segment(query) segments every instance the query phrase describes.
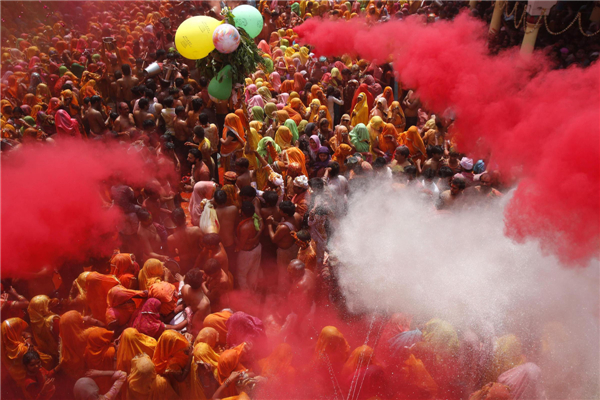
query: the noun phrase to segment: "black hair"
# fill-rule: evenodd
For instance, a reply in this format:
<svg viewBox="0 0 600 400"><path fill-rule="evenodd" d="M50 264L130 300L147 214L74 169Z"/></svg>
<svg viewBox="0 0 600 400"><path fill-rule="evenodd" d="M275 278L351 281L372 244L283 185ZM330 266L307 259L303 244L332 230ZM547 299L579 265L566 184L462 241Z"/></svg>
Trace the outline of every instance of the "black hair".
<svg viewBox="0 0 600 400"><path fill-rule="evenodd" d="M188 84L184 84L186 85L183 85L182 90L184 94L185 95L187 96L191 94L193 90L192 86Z"/></svg>
<svg viewBox="0 0 600 400"><path fill-rule="evenodd" d="M325 186L324 183L323 179L319 178L311 178L308 183L311 189L316 192L319 192L323 190Z"/></svg>
<svg viewBox="0 0 600 400"><path fill-rule="evenodd" d="M90 98L90 104L94 105L95 104L102 101L102 98L99 96L97 95L95 95Z"/></svg>
<svg viewBox="0 0 600 400"><path fill-rule="evenodd" d="M118 70L114 72L114 76L116 80L121 79L123 77L123 73L120 71Z"/></svg>
<svg viewBox="0 0 600 400"><path fill-rule="evenodd" d="M213 198L216 204L219 205L223 205L227 203L228 197L226 192L222 190L217 190L214 194Z"/></svg>
<svg viewBox="0 0 600 400"><path fill-rule="evenodd" d="M168 92L170 96L174 95L179 93L179 89L175 87L171 87Z"/></svg>
<svg viewBox="0 0 600 400"><path fill-rule="evenodd" d="M396 148L395 152L407 158L410 156L410 151L407 146L403 145Z"/></svg>
<svg viewBox="0 0 600 400"><path fill-rule="evenodd" d="M201 288L203 280L203 275L202 271L198 268L194 268L190 270L185 274L184 282L190 286L193 290L197 290Z"/></svg>
<svg viewBox="0 0 600 400"><path fill-rule="evenodd" d="M432 146L430 151L432 155L439 154L443 154L443 150L441 146Z"/></svg>
<svg viewBox="0 0 600 400"><path fill-rule="evenodd" d="M167 108L172 108L174 101L173 97L169 96L167 96L163 101L164 106Z"/></svg>
<svg viewBox="0 0 600 400"><path fill-rule="evenodd" d="M221 268L219 263L216 259L212 258L208 260L207 261L204 266L204 272L208 275L212 275L218 272Z"/></svg>
<svg viewBox="0 0 600 400"><path fill-rule="evenodd" d="M423 175L426 180L431 180L436 176L436 172L434 169L430 168L423 171Z"/></svg>
<svg viewBox="0 0 600 400"><path fill-rule="evenodd" d="M446 166L441 166L438 172L439 177L443 178L447 178L453 176L454 174L454 173L450 167Z"/></svg>
<svg viewBox="0 0 600 400"><path fill-rule="evenodd" d="M248 185L241 188L240 189L239 195L245 197L251 198L255 198L256 196L256 189L251 186Z"/></svg>
<svg viewBox="0 0 600 400"><path fill-rule="evenodd" d="M145 222L149 220L151 216L150 212L145 208L140 208L136 213L137 216L140 221Z"/></svg>
<svg viewBox="0 0 600 400"><path fill-rule="evenodd" d="M294 216L296 207L295 206L291 201L285 200L287 201L284 201L279 204L279 208L283 213L288 215L289 217Z"/></svg>
<svg viewBox="0 0 600 400"><path fill-rule="evenodd" d="M83 99L83 103L85 104L89 104L90 102L90 97L86 97Z"/></svg>
<svg viewBox="0 0 600 400"><path fill-rule="evenodd" d="M372 164L373 169L381 169L385 167L387 163L387 161L382 157L377 157Z"/></svg>
<svg viewBox="0 0 600 400"><path fill-rule="evenodd" d="M241 210L242 214L246 217L248 218L253 216L255 212L255 210L254 206L251 202L247 201L243 201L242 203Z"/></svg>
<svg viewBox="0 0 600 400"><path fill-rule="evenodd" d="M143 109L149 106L149 100L147 98L143 97L138 101L138 105L140 109Z"/></svg>
<svg viewBox="0 0 600 400"><path fill-rule="evenodd" d="M189 75L189 71L186 69L184 68L180 70L180 74L185 78L187 78Z"/></svg>
<svg viewBox="0 0 600 400"><path fill-rule="evenodd" d="M181 114L179 113L184 113L185 111L185 107L181 106L177 106L175 109L176 116L177 115Z"/></svg>
<svg viewBox="0 0 600 400"><path fill-rule="evenodd" d="M278 200L278 195L276 192L268 190L263 193L263 198L265 202L268 207L272 207L276 205Z"/></svg>
<svg viewBox="0 0 600 400"><path fill-rule="evenodd" d="M113 111L113 112L110 113L110 119L112 120L116 120L119 116L119 114L118 113Z"/></svg>
<svg viewBox="0 0 600 400"><path fill-rule="evenodd" d="M121 66L121 70L124 76L130 76L131 74L131 68L129 64L124 64Z"/></svg>
<svg viewBox="0 0 600 400"><path fill-rule="evenodd" d="M203 100L200 98L194 98L191 103L194 112L197 112L202 108L203 104ZM207 119L208 121L208 118Z"/></svg>
<svg viewBox="0 0 600 400"><path fill-rule="evenodd" d="M201 113L198 118L200 123L200 124L204 125L208 124L209 120L209 118L207 114L205 113ZM194 107L194 104L192 100L192 104ZM195 108L194 109L196 112Z"/></svg>
<svg viewBox="0 0 600 400"><path fill-rule="evenodd" d="M311 236L309 231L304 229L297 232L297 238L303 241L307 242L311 240Z"/></svg>
<svg viewBox="0 0 600 400"><path fill-rule="evenodd" d="M176 226L181 227L179 226L184 226L186 222L186 217L185 213L183 209L179 207L172 211L172 219Z"/></svg>
<svg viewBox="0 0 600 400"><path fill-rule="evenodd" d="M417 168L413 165L409 165L409 166L404 167L404 173L407 175L411 175L414 177L416 177L417 172Z"/></svg>
<svg viewBox="0 0 600 400"><path fill-rule="evenodd" d="M326 95L328 96L333 95L335 88L332 86L328 86L326 90Z"/></svg>
<svg viewBox="0 0 600 400"><path fill-rule="evenodd" d="M153 100L154 98L155 93L154 89L147 88L145 91L145 97L149 99L149 100Z"/></svg>
<svg viewBox="0 0 600 400"><path fill-rule="evenodd" d="M158 49L156 52L156 57L157 59L165 55L166 55L166 51L163 49Z"/></svg>
<svg viewBox="0 0 600 400"><path fill-rule="evenodd" d="M453 178L452 183L452 184L456 185L459 189L464 190L466 187L466 182L464 179L460 178Z"/></svg>
<svg viewBox="0 0 600 400"><path fill-rule="evenodd" d="M201 126L197 125L193 127L193 134L197 136L202 140L205 138L205 134L204 130Z"/></svg>
<svg viewBox="0 0 600 400"><path fill-rule="evenodd" d="M204 87L206 87L208 85L208 81L206 77L205 76L201 76L198 81L199 86Z"/></svg>
<svg viewBox="0 0 600 400"><path fill-rule="evenodd" d="M333 178L339 175L340 167L339 163L335 161L333 161L329 163L330 172L329 173L329 177Z"/></svg>
<svg viewBox="0 0 600 400"><path fill-rule="evenodd" d="M202 159L202 154L198 149L194 148L193 148L189 150L188 153L193 155L196 160Z"/></svg>
<svg viewBox="0 0 600 400"><path fill-rule="evenodd" d="M155 127L155 123L154 121L150 119L147 119L143 121L142 125L144 130L148 128L153 128Z"/></svg>
<svg viewBox="0 0 600 400"><path fill-rule="evenodd" d="M202 239L204 244L210 246L216 246L220 244L221 243L221 239L218 233L210 233L205 235L204 235Z"/></svg>
<svg viewBox="0 0 600 400"><path fill-rule="evenodd" d="M249 161L247 158L243 157L239 158L238 158L235 163L236 166L241 168L248 169L249 167Z"/></svg>
<svg viewBox="0 0 600 400"><path fill-rule="evenodd" d="M42 361L40 356L39 353L32 348L31 348L24 354L22 359L23 365L27 366L32 362L36 360Z"/></svg>
<svg viewBox="0 0 600 400"><path fill-rule="evenodd" d="M175 80L175 84L177 88L178 88L183 85L184 85L185 82L183 78L176 78Z"/></svg>

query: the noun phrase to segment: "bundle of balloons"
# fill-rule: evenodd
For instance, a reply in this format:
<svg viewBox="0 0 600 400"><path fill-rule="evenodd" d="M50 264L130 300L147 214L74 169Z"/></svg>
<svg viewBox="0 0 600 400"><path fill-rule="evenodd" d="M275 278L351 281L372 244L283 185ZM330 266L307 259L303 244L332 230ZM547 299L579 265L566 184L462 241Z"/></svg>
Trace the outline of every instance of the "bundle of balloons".
<svg viewBox="0 0 600 400"><path fill-rule="evenodd" d="M263 18L261 14L256 8L249 5L241 5L232 10L235 26L228 24L208 16L194 16L183 22L176 31L175 40L176 49L183 57L194 60L198 60L206 57L215 49L219 52L225 54L234 53L240 44L240 35L237 28L242 28L252 39L259 35L263 27ZM232 88L231 67L225 66L211 81L208 88L210 95L218 99L225 100L229 98Z"/></svg>

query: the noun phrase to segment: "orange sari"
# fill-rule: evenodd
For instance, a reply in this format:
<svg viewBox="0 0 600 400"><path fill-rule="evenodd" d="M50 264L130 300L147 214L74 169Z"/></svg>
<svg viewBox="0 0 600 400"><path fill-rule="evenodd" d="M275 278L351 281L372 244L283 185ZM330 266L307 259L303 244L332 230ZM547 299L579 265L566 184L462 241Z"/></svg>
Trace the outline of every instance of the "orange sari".
<svg viewBox="0 0 600 400"><path fill-rule="evenodd" d="M117 353L117 362L116 366L117 370L121 370L129 373L131 369L131 359L138 354L144 353L150 357L154 356L155 349L157 345L157 341L153 338L140 333L135 328L128 328L123 331L120 338L120 342Z"/></svg>
<svg viewBox="0 0 600 400"><path fill-rule="evenodd" d="M60 337L62 341L62 345L61 358L60 362L62 371L74 379L82 377L85 371L84 353L87 345L87 341L90 329L84 330L84 324L82 315L76 311L69 311L61 316L60 325Z"/></svg>
<svg viewBox="0 0 600 400"><path fill-rule="evenodd" d="M228 331L226 323L229 318L231 317L232 313L228 311L222 311L215 313L209 314L205 319L203 323L204 328L210 327L216 330L218 334L218 338L217 343L222 346L226 345L227 330Z"/></svg>
<svg viewBox="0 0 600 400"><path fill-rule="evenodd" d="M228 144L222 144L221 149L221 155L224 157L230 156L235 152L243 147L245 143L244 136L244 130L242 122L239 116L234 113L229 113L225 118L223 131L222 136L223 140L226 140L227 138L228 131L231 131L237 137L238 141L233 141Z"/></svg>
<svg viewBox="0 0 600 400"><path fill-rule="evenodd" d="M97 272L91 272L86 279L86 302L92 313L93 318L94 318L105 323L107 304L107 295L111 288L119 284L118 279L113 276L101 274Z"/></svg>
<svg viewBox="0 0 600 400"><path fill-rule="evenodd" d="M393 124L389 123L386 123L383 128L382 132L380 134L378 139L378 143L379 149L385 153L393 153L397 147L396 144L398 141L399 135L395 128Z"/></svg>
<svg viewBox="0 0 600 400"><path fill-rule="evenodd" d="M304 153L298 148L296 147L291 147L285 150L288 158L288 165L292 163L297 163L301 166L302 172L302 174L308 177L308 174L306 168L306 162Z"/></svg>
<svg viewBox="0 0 600 400"><path fill-rule="evenodd" d="M115 369L114 358L116 351L115 347L112 343L113 337L113 332L99 327L94 327L89 329L88 340L84 355L85 364L87 370L92 369L107 371L111 371ZM99 387L101 393L105 393L109 391L112 385L112 381L111 377L98 377L95 380Z"/></svg>
<svg viewBox="0 0 600 400"><path fill-rule="evenodd" d="M226 350L220 355L217 368L218 376L218 381L220 385L230 376L232 372L245 370L245 367L240 363L240 359L244 350L246 344L243 343L233 348ZM223 397L228 397L237 395L237 391L234 385L230 385L223 393Z"/></svg>
<svg viewBox="0 0 600 400"><path fill-rule="evenodd" d="M406 145L409 149L411 157L416 158L421 158L423 162L426 157L426 150L422 139L420 135L416 126L411 126L409 129L400 135L400 145Z"/></svg>

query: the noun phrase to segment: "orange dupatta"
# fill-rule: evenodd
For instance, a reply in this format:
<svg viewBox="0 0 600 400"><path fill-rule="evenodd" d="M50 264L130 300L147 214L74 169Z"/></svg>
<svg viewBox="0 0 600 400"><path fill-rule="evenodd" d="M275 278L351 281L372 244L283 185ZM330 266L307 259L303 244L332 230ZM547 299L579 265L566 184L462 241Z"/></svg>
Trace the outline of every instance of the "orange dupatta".
<svg viewBox="0 0 600 400"><path fill-rule="evenodd" d="M244 135L244 129L243 124L239 116L234 113L229 113L225 118L223 131L222 136L223 140L226 140L228 131L231 131L237 137L238 141L233 141L228 144L221 144L221 155L225 157L230 155L237 150L242 148L245 144Z"/></svg>

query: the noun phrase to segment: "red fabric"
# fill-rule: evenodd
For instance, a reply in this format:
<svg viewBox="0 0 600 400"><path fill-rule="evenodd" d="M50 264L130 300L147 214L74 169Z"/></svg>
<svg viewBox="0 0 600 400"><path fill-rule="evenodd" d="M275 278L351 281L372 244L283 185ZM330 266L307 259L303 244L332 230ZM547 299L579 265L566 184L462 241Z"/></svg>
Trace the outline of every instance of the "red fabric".
<svg viewBox="0 0 600 400"><path fill-rule="evenodd" d="M55 123L58 134L75 137L81 137L81 133L80 133L77 120L70 117L68 113L64 110L58 110L55 115Z"/></svg>

